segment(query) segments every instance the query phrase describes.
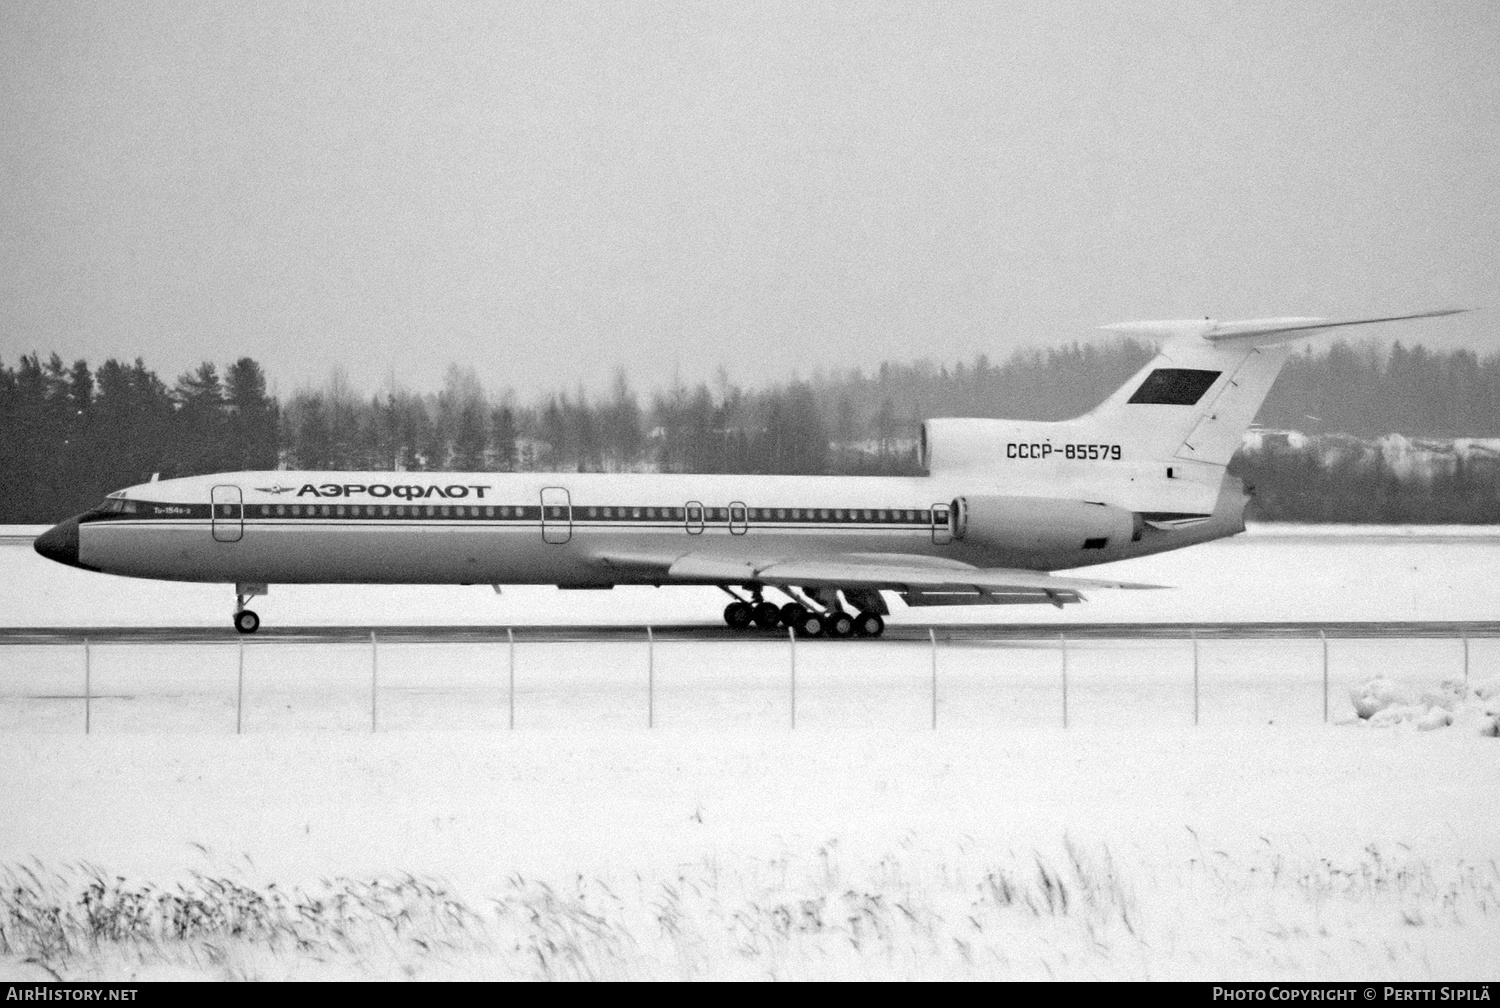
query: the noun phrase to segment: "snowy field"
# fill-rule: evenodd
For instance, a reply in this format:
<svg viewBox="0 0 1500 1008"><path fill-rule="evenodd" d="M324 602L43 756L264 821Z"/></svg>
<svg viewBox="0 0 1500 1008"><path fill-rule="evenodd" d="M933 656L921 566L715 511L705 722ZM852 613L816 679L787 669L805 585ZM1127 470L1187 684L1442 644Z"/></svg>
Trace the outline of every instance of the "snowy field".
<svg viewBox="0 0 1500 1008"><path fill-rule="evenodd" d="M74 646L0 648L0 978L381 977L1496 979L1500 950L1500 743L1462 722L1438 731L1356 718L1351 698L1378 671L1417 698L1461 674L1458 641L1332 641L1330 724L1322 722L1321 651L1316 641L1216 641L1200 646L1199 724L1193 725L1192 652L1187 641L1074 641L1068 652L1069 728L1063 729L1059 649L1025 642L941 646L935 733L928 648L892 642L808 642L798 647L795 731L785 641L659 643L654 652L654 730L647 730L646 645L534 643L517 648L515 731L511 732L503 645L381 645L377 734L370 734L369 647L254 643L246 648L242 735L234 735L239 646L98 645L91 654L91 735L82 735L81 657ZM1495 530L1258 530L1244 537L1111 569L1177 591L1103 594L1069 610L897 611L899 620L1083 621L1489 619L1500 610L1500 533ZM269 624L390 623L713 622L722 603L707 589L563 593L549 590L281 588L258 609ZM51 566L23 546L0 546L0 623L7 625L222 625L230 605L227 589L128 581ZM1500 674L1500 641L1472 641L1472 682Z"/></svg>

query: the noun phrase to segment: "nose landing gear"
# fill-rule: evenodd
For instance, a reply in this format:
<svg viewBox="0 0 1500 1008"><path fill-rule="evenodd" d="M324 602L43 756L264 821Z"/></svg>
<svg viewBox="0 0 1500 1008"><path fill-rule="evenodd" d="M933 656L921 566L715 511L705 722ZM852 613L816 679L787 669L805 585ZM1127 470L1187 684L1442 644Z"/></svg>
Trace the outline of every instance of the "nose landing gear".
<svg viewBox="0 0 1500 1008"><path fill-rule="evenodd" d="M242 584L236 584L236 605L232 620L236 631L242 634L253 634L260 628L260 617L246 606L247 601L251 598L268 594L268 586L264 584Z"/></svg>

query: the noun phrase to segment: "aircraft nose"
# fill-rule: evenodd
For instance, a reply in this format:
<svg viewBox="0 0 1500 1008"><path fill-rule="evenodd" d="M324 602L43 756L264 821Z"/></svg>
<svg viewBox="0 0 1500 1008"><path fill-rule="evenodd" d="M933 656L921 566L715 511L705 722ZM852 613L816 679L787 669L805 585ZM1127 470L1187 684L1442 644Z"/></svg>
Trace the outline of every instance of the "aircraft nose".
<svg viewBox="0 0 1500 1008"><path fill-rule="evenodd" d="M42 557L67 565L79 566L79 520L75 517L59 523L35 539L34 548Z"/></svg>

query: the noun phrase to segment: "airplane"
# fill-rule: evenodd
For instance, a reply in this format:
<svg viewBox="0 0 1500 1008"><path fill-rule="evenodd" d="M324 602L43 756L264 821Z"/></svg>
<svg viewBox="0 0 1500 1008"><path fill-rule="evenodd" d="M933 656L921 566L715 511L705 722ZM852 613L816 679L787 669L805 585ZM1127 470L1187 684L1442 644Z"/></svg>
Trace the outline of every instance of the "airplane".
<svg viewBox="0 0 1500 1008"><path fill-rule="evenodd" d="M926 475L906 477L566 473L275 471L221 473L148 482L111 493L99 506L55 525L34 541L38 554L72 567L132 577L235 584L234 629L254 634L261 620L246 604L276 583L553 585L566 589L605 589L620 585L714 585L732 597L723 618L734 629L787 627L804 637L879 637L890 611L882 592L896 593L908 606L1072 604L1094 589L1158 587L1106 578L1082 578L1051 573L1168 551L1243 532L1246 488L1225 470L1297 339L1344 327L1455 314L1458 308L1408 315L1338 320L1298 317L1219 322L1210 319L1116 324L1104 329L1163 342L1157 356L1092 412L1063 422L938 418L922 424L920 452Z"/></svg>

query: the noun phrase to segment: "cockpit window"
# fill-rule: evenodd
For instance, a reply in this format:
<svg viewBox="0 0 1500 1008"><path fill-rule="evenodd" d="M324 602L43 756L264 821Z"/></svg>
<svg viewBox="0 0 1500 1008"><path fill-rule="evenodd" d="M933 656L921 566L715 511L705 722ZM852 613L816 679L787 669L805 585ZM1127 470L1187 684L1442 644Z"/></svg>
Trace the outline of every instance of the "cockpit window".
<svg viewBox="0 0 1500 1008"><path fill-rule="evenodd" d="M1172 405L1191 406L1196 404L1222 373L1213 370L1159 368L1152 371L1127 402L1134 404Z"/></svg>

